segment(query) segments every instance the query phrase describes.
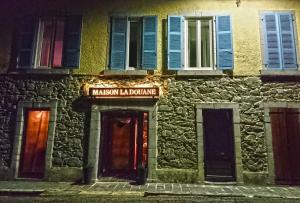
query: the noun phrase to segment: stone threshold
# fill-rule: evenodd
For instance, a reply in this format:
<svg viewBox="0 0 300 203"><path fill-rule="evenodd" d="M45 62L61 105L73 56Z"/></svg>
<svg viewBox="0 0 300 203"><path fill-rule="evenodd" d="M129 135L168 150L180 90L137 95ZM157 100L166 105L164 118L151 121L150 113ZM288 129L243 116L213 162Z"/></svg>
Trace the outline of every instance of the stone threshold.
<svg viewBox="0 0 300 203"><path fill-rule="evenodd" d="M39 75L37 74L48 75L68 75L70 74L70 70L68 69L18 69L18 70L13 72L9 72L9 74L34 74Z"/></svg>
<svg viewBox="0 0 300 203"><path fill-rule="evenodd" d="M147 70L105 70L102 72L104 76L147 76Z"/></svg>
<svg viewBox="0 0 300 203"><path fill-rule="evenodd" d="M219 70L178 70L176 74L176 76L224 76L223 71Z"/></svg>

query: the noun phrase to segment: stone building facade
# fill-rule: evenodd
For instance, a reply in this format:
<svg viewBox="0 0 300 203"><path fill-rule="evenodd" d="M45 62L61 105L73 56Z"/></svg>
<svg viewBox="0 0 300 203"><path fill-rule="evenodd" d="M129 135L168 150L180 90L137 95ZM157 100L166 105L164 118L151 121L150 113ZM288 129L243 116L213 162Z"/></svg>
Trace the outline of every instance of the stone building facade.
<svg viewBox="0 0 300 203"><path fill-rule="evenodd" d="M89 3L61 1L61 3L44 2L35 4L24 1L20 3L5 3L0 9L0 22L3 26L0 33L0 180L25 178L34 179L35 169L31 168L29 175L25 173L27 161L34 165L34 155L25 156L30 133L29 111L49 112L42 162L42 174L39 178L48 181L100 181L106 178L138 180L145 176L147 181L192 183L223 182L235 182L239 184L299 184L298 164L299 160L291 158L290 162L283 162L281 157L297 153L299 130L300 89L298 65L298 37L297 30L300 25L300 3L292 0L283 1L243 1L237 6L234 1L153 1L149 2L132 0L126 3L118 0L110 2L93 1ZM221 66L222 54L218 47L222 42L217 27L211 29L212 42L211 47L211 69L196 68L190 69L176 66L176 58L171 58L169 21L169 16L183 16L187 19L210 19L212 27L220 25L217 16L230 16L231 28L231 57L225 59L225 66ZM63 58L59 67L54 67L54 60L43 68L35 64L43 62L42 56L37 60L39 52L35 50L34 65L26 68L20 66L20 61L26 62L20 54L27 50L20 42L29 32L20 30L22 17L38 16L40 28L45 16L57 19L63 19L65 33L76 38L74 42L64 35L64 49L61 53ZM149 61L151 68L147 67L147 50L138 56L139 68L133 69L127 64L120 64L113 61L113 33L115 18L111 16L129 16L129 23L142 21L143 25L147 25L145 16L156 16L155 60ZM265 49L264 32L264 15L271 12L277 21L285 14L292 17L293 43L294 47L289 49L295 52L295 68L290 68L291 62L281 62L288 59L282 55L280 68L265 65L269 52ZM90 92L91 88L105 89L156 88L159 92L158 97L125 97L115 96L93 97ZM292 147L280 143L279 136L295 140ZM67 16L81 16L79 32L73 20ZM291 172L287 178L281 174L288 168L280 166L287 163ZM134 124L126 130L121 128L134 120ZM130 136L129 140L109 137ZM78 38L79 46L72 47ZM280 39L285 33L275 35ZM297 123L291 127L286 122ZM55 55L56 45L51 49ZM113 127L116 123L123 126ZM284 47L284 38L280 46ZM144 37L140 42L144 45ZM279 28L284 31L284 25ZM14 44L16 38L20 40ZM295 129L292 133L289 129Z"/></svg>

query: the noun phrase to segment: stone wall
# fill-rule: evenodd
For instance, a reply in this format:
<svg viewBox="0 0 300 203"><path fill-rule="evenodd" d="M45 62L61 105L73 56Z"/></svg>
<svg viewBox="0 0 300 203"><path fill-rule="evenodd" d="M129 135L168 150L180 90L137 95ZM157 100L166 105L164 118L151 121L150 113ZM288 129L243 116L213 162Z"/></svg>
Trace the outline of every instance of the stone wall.
<svg viewBox="0 0 300 203"><path fill-rule="evenodd" d="M75 105L81 94L80 90L81 86L81 78L66 77L40 76L15 75L17 76L0 76L0 151L0 160L1 166L9 166L12 150L12 145L14 137L14 131L16 124L16 116L18 101L49 101L54 99L58 100L58 107L56 128L53 155L53 166L64 167L62 166L80 167L82 166L83 158L83 141L85 134L84 132L86 128L86 113L81 109Z"/></svg>
<svg viewBox="0 0 300 203"><path fill-rule="evenodd" d="M195 118L195 104L203 102L234 102L240 104L241 130L241 137L242 159L244 171L255 172L267 171L267 158L264 134L263 112L262 103L267 102L290 101L299 102L300 98L300 85L296 82L264 82L258 77L240 77L234 78L225 77L221 78L209 78L193 79L181 78L169 80L169 92L159 100L158 119L158 168L197 169L197 162Z"/></svg>
<svg viewBox="0 0 300 203"><path fill-rule="evenodd" d="M300 84L292 81L286 82L264 82L258 77L207 77L193 78L187 77L177 78L173 77L165 78L158 76L149 76L145 78L122 78L108 79L91 76L63 76L35 75L31 76L23 74L16 75L0 75L0 166L9 166L10 162L18 101L24 100L35 101L48 101L54 99L58 99L58 112L53 155L53 167L82 167L86 158L87 142L89 134L90 110L89 104L83 97L83 84L99 84L106 87L113 86L146 85L159 85L163 93L158 102L157 136L158 140L158 169L184 169L197 170L197 150L195 112L195 104L203 102L234 102L240 105L242 152L243 169L247 172L262 172L267 171L267 158L264 131L262 102L287 101L300 102Z"/></svg>

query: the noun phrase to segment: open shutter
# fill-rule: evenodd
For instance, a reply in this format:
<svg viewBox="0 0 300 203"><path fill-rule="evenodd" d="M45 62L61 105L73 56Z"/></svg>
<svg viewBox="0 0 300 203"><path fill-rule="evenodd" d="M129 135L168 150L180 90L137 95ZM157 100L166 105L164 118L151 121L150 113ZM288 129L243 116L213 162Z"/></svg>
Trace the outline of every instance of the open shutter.
<svg viewBox="0 0 300 203"><path fill-rule="evenodd" d="M231 20L230 16L217 16L216 19L216 31L217 59L217 67L222 70L228 70L233 69L233 50L231 22Z"/></svg>
<svg viewBox="0 0 300 203"><path fill-rule="evenodd" d="M280 13L278 15L280 27L281 48L282 52L282 61L283 69L296 68L297 68L296 54L295 43L293 25L293 18L292 14L288 13Z"/></svg>
<svg viewBox="0 0 300 203"><path fill-rule="evenodd" d="M64 42L63 62L63 66L66 67L70 67L74 68L79 67L80 50L81 38L82 17L80 16L71 16L67 17L66 22Z"/></svg>
<svg viewBox="0 0 300 203"><path fill-rule="evenodd" d="M149 69L151 70L156 69L157 65L157 16L145 16L147 17L143 17L143 29L142 48L142 68L145 69Z"/></svg>
<svg viewBox="0 0 300 203"><path fill-rule="evenodd" d="M36 19L32 17L26 17L22 19L20 30L19 44L17 62L17 67L20 68L29 68L33 67L34 63L34 55L35 39L37 24Z"/></svg>
<svg viewBox="0 0 300 203"><path fill-rule="evenodd" d="M113 70L120 70L125 69L126 49L126 41L127 21L127 17L112 17L111 32L111 39L110 60L110 68Z"/></svg>
<svg viewBox="0 0 300 203"><path fill-rule="evenodd" d="M183 68L183 17L181 16L168 16L168 69L171 70L179 70Z"/></svg>
<svg viewBox="0 0 300 203"><path fill-rule="evenodd" d="M264 14L263 20L264 24L264 37L265 57L265 66L270 69L280 69L281 67L281 61L279 33L278 23L276 14L268 13L269 14Z"/></svg>

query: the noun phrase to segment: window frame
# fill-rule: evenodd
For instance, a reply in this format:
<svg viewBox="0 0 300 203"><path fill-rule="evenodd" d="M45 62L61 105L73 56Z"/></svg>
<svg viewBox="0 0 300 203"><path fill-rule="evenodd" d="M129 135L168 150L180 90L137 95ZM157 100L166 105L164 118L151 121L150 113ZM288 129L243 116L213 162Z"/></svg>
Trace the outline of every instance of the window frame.
<svg viewBox="0 0 300 203"><path fill-rule="evenodd" d="M30 74L53 74L66 75L70 74L70 70L80 68L82 41L82 35L83 23L82 14L67 14L63 15L57 14L47 14L43 15L25 15L17 19L17 23L13 46L13 54L11 62L11 72L15 71ZM63 21L63 32L60 32L61 34L60 38L62 42L61 51L61 66L56 66L51 65L56 61L54 59L53 61L54 51L49 59L49 66L40 66L37 61L41 58L37 55L41 55L43 33L39 33L41 29L41 22L46 19L50 19L54 25L51 49L54 50L59 40L55 40L56 30L56 22ZM26 53L22 55L23 52L30 52L30 54ZM73 42L69 44L69 40L73 40ZM27 29L28 26L31 29ZM31 38L25 38L29 36Z"/></svg>
<svg viewBox="0 0 300 203"><path fill-rule="evenodd" d="M66 30L66 17L64 16L44 16L38 18L38 23L36 32L34 38L34 49L33 53L34 57L34 64L33 69L61 69L65 66L63 66L63 62L64 48L63 49L62 47L62 53L61 66L53 66L54 56L54 51L56 32L56 27L52 31L54 36L52 36L51 41L50 56L49 63L52 65L48 66L43 66L39 64L41 63L42 47L43 43L44 25L45 20L50 20L55 23L55 27L60 19L64 22L64 33ZM63 39L63 47L66 45L65 44L65 39Z"/></svg>
<svg viewBox="0 0 300 203"><path fill-rule="evenodd" d="M126 46L125 65L125 70L141 70L142 68L141 64L142 46L142 36L143 22L142 24L143 17L139 16L128 16L127 18L127 22L126 39ZM130 26L131 22L137 22L138 26L138 29L137 29L139 37L138 36L137 43L137 65L136 67L132 67L129 65L130 61Z"/></svg>
<svg viewBox="0 0 300 203"><path fill-rule="evenodd" d="M299 64L300 59L298 55L300 53L299 50L298 36L295 11L289 10L277 10L279 11L271 10L265 10L260 12L260 42L261 46L262 66L262 74L264 75L268 75L270 70L270 72L273 72L286 72L284 71L290 72L297 71L298 73L299 69L300 71ZM266 40L267 40L265 36L266 30L265 26L264 17L265 14L273 14L276 16L276 20L277 26L279 30L278 18L278 14L291 14L293 19L292 20L293 38L295 50L296 66L298 67L294 68L284 68L284 65L282 61L282 47L281 43L282 39L280 35L281 32L278 30L278 38L280 45L280 67L276 68L270 68L266 67L268 66L267 59L268 61L266 45L267 46Z"/></svg>
<svg viewBox="0 0 300 203"><path fill-rule="evenodd" d="M108 32L109 42L109 46L107 46L107 58L106 63L107 67L102 73L107 76L116 75L127 75L146 76L148 73L148 71L156 71L158 66L157 62L158 50L157 46L158 34L158 15L128 15L127 13L123 14L117 13L119 14L113 14L109 16ZM138 27L140 37L139 42L140 46L138 47L137 54L138 54L136 67L129 67L129 48L130 26L130 20L132 19L140 21ZM124 35L124 44L122 38L122 50L116 51L115 38L116 35ZM115 25L116 21L123 21L121 26L124 26L122 32L115 32ZM145 39L145 35L154 37L150 41L152 46L149 47L145 45ZM146 24L148 29L151 22L155 26L150 27L150 31L148 30L144 30L146 27ZM119 56L117 54L117 52L124 52L124 56ZM149 58L145 57L148 53Z"/></svg>
<svg viewBox="0 0 300 203"><path fill-rule="evenodd" d="M214 15L210 15L206 16L184 16L183 29L184 27L183 34L183 47L184 53L183 70L216 70L216 28L216 16ZM209 25L210 25L210 49L211 49L210 54L210 62L211 66L209 67L201 67L201 19L208 19L211 21ZM197 58L196 59L197 67L191 67L188 65L189 63L188 37L188 21L191 20L196 20L196 48L197 46L196 54Z"/></svg>

